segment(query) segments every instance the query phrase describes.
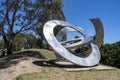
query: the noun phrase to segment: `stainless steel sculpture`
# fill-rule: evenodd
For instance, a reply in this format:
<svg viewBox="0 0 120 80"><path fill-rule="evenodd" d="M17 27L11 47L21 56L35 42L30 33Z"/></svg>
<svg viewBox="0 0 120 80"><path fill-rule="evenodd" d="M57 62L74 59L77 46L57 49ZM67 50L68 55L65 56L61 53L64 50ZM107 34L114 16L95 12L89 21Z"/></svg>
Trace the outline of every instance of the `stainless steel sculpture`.
<svg viewBox="0 0 120 80"><path fill-rule="evenodd" d="M100 47L102 43L103 35L104 31L103 33L103 28L101 23L99 19L91 19L92 22L95 26L96 33L95 38L95 40L93 39L94 38L85 33L85 31L81 28L76 27L72 25L71 24L64 21L58 20L53 20L46 22L44 26L43 31L45 38L51 47L60 55L71 62L81 66L93 66L99 63L100 59L100 52L98 47ZM69 50L73 50L79 47L85 45L87 45L90 44L91 48L87 51L84 53L81 54L85 54L88 56L83 56L81 55L77 56L71 53ZM64 37L64 35L72 31L79 32L82 36L83 34L83 38L79 38L67 41L63 41L61 40L65 40ZM58 33L55 38L54 32L54 28L59 26L64 26ZM68 45L66 45L66 43L70 43L68 42L72 42ZM97 22L97 26L96 24ZM99 30L100 28L100 32Z"/></svg>

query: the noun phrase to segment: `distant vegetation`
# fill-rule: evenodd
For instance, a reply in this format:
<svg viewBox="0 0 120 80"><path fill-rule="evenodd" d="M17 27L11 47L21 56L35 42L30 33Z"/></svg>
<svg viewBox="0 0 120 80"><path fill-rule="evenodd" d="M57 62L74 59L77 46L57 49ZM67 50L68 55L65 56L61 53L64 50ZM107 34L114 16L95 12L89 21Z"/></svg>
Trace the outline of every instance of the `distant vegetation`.
<svg viewBox="0 0 120 80"><path fill-rule="evenodd" d="M17 35L14 40L13 47L13 51L19 51L23 49L36 48L41 48L41 44L40 43L39 38L35 38L37 37L31 34L27 34L21 33ZM1 44L0 49L5 49L6 45L4 43L3 39L0 40L0 46Z"/></svg>
<svg viewBox="0 0 120 80"><path fill-rule="evenodd" d="M105 64L106 65L114 66L120 68L120 41L115 43L109 44L105 44L100 48L101 54L101 63Z"/></svg>

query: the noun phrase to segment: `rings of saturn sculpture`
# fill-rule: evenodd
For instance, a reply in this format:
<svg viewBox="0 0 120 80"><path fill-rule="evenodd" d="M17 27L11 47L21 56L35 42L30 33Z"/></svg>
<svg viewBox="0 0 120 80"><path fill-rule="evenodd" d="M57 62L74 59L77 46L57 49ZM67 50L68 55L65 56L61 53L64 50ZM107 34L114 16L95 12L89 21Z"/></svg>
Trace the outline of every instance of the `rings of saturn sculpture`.
<svg viewBox="0 0 120 80"><path fill-rule="evenodd" d="M46 40L53 50L58 54L69 61L75 64L82 66L93 66L98 64L100 60L100 53L99 49L103 42L104 33L102 24L99 18L95 18L97 19L91 19L89 20L93 23L95 30L95 36L92 36L94 37L88 35L81 27L77 27L67 22L59 20L51 20L45 23L44 27L43 28L43 33ZM76 38L71 40L67 40L64 36L69 32L77 32L83 36L82 38ZM82 53L78 53L80 54L78 55L73 54L70 50L75 50L77 48L84 46L85 46L88 45L91 47L89 49ZM62 27L58 32L56 36L55 37L54 30L57 27L61 27L62 25Z"/></svg>

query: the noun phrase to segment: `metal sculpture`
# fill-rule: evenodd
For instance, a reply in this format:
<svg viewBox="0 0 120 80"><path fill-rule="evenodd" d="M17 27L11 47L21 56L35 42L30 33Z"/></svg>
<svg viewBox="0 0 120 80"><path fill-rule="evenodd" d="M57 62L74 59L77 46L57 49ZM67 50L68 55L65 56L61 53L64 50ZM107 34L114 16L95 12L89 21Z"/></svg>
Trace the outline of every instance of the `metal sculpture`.
<svg viewBox="0 0 120 80"><path fill-rule="evenodd" d="M76 27L72 25L71 24L64 21L58 20L51 20L45 23L43 30L43 31L45 38L49 44L56 52L57 53L61 56L73 63L81 66L93 66L99 63L100 59L100 52L98 47L100 47L102 43L104 34L102 25L99 19L91 19L91 21L94 25L95 27L96 33L95 37L92 37L85 33L85 31L81 28ZM90 45L91 47L90 49L83 53L81 53L86 55L88 56L80 55L78 56L71 53L69 50L73 50L81 46L85 46L83 45ZM75 32L79 32L83 37L84 38L79 38L67 41L62 41L65 40L66 40L64 36L69 32L72 32L70 31ZM58 33L55 38L54 32L54 28L57 27L61 27L59 26L64 26ZM66 43L69 43L69 45L66 45Z"/></svg>

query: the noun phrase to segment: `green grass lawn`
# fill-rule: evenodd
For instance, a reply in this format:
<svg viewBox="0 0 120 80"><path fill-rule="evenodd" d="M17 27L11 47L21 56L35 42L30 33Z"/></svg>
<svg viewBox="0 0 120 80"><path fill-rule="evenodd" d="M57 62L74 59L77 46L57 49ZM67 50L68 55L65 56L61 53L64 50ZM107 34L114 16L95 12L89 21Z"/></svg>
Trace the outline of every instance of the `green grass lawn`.
<svg viewBox="0 0 120 80"><path fill-rule="evenodd" d="M18 80L120 80L120 69L99 71L85 71L69 72L65 71L61 68L50 65L48 66L43 66L43 68L41 68L41 71L37 73L29 73L21 75L16 78ZM13 59L27 56L39 58L41 61L41 59L48 60L55 59L54 52L52 51L47 50L43 49L27 49L29 50L25 50L17 52L16 52L13 54L9 56L3 57L5 58L0 58L0 63L3 63L9 60Z"/></svg>
<svg viewBox="0 0 120 80"><path fill-rule="evenodd" d="M47 67L43 68L41 72L38 73L24 74L17 77L17 80L120 80L120 69L113 70L103 71L85 71L71 72L67 72L60 68L50 67Z"/></svg>

